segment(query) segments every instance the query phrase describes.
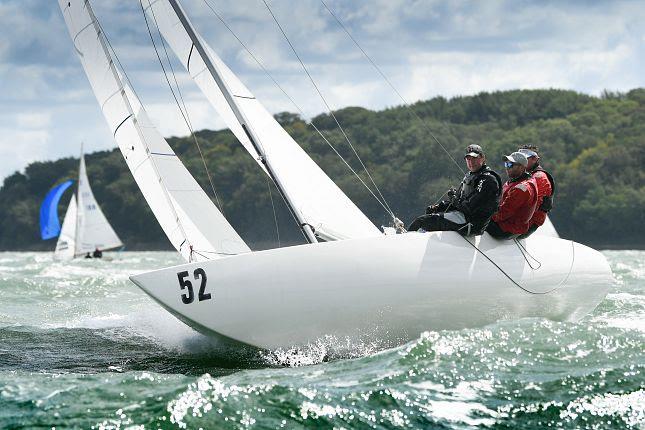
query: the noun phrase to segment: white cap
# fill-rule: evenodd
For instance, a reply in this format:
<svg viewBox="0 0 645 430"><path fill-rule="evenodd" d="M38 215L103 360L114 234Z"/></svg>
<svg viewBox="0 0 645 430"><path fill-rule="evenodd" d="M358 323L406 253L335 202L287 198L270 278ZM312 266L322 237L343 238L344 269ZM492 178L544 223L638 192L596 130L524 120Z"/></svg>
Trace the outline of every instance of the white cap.
<svg viewBox="0 0 645 430"><path fill-rule="evenodd" d="M520 164L527 168L528 164L528 160L526 155L520 152L514 152L511 154L503 157L504 162L505 161L509 161L513 163Z"/></svg>

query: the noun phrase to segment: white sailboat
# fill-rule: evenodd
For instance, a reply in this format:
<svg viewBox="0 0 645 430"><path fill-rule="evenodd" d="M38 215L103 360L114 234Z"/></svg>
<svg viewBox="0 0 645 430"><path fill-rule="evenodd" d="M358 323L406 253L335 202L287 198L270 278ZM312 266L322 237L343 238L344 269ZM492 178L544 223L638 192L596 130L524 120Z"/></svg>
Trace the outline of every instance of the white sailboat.
<svg viewBox="0 0 645 430"><path fill-rule="evenodd" d="M87 175L84 155L81 149L77 191L72 197L68 206L54 253L56 259L70 259L91 253L97 249L104 251L124 246L122 242L107 220L96 200L91 189Z"/></svg>
<svg viewBox="0 0 645 430"><path fill-rule="evenodd" d="M606 294L612 282L611 269L602 254L586 246L549 235L534 235L523 241L497 241L486 234L469 240L453 232L416 233L384 235L350 200L281 127L196 32L177 0L144 1L148 14L153 14L159 30L188 72L242 144L276 184L310 244L252 252L201 189L148 119L145 110L116 67L88 0L59 0L72 40L107 121L131 171L166 235L188 263L132 276L133 282L169 311L195 329L234 344L272 349L308 343L327 335L352 339L368 336L385 345L399 344L415 338L424 330L455 329L485 325L504 318L541 317L557 320L577 320L595 307Z"/></svg>

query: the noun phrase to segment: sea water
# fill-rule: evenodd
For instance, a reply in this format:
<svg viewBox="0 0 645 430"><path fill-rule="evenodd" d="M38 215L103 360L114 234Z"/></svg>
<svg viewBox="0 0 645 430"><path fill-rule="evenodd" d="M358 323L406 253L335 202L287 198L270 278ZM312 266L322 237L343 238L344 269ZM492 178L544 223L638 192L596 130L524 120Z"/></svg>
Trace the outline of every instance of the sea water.
<svg viewBox="0 0 645 430"><path fill-rule="evenodd" d="M424 428L455 429L478 428L509 429L579 428L602 429L645 428L645 251L606 251L616 280L608 296L590 315L575 323L560 323L539 319L502 322L481 328L455 331L429 331L397 349L378 351L367 345L357 345L346 358L328 358L334 342L328 339L294 351L275 351L250 364L222 356L209 340L175 319L128 280L128 275L180 263L176 253L146 252L105 253L113 260L79 260L55 263L49 253L0 253L0 428L103 428L107 429L204 428L296 429L301 428Z"/></svg>

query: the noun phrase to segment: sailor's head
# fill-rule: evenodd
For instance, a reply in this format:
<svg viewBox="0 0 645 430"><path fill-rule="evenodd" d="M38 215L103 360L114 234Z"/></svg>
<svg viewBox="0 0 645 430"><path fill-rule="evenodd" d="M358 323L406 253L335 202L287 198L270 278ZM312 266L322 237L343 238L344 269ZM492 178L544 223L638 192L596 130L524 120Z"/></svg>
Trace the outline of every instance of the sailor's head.
<svg viewBox="0 0 645 430"><path fill-rule="evenodd" d="M480 145L473 144L466 147L466 152L464 156L469 171L474 172L478 171L482 167L485 162L485 155Z"/></svg>
<svg viewBox="0 0 645 430"><path fill-rule="evenodd" d="M522 153L526 156L528 160L528 164L527 166L528 170L533 169L539 162L540 157L539 154L539 147L532 145L523 145L517 150Z"/></svg>
<svg viewBox="0 0 645 430"><path fill-rule="evenodd" d="M527 170L528 160L526 155L520 152L513 152L512 154L504 156L503 157L504 164L508 177L512 179L517 178L523 174Z"/></svg>

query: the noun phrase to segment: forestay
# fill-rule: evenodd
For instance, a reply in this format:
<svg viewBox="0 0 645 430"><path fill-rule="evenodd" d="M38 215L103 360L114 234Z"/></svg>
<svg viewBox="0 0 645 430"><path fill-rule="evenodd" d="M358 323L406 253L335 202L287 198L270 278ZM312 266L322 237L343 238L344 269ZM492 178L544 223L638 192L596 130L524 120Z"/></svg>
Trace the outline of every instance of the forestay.
<svg viewBox="0 0 645 430"><path fill-rule="evenodd" d="M81 255L96 249L105 250L120 247L123 245L121 241L109 223L95 199L89 183L86 171L85 159L82 153L80 159L77 196L78 204L77 212L76 239L74 256Z"/></svg>
<svg viewBox="0 0 645 430"><path fill-rule="evenodd" d="M250 252L248 247L217 209L150 121L139 100L123 81L113 62L89 2L85 0L58 0L76 50L111 131L139 188L171 243L188 262L215 258L222 255Z"/></svg>
<svg viewBox="0 0 645 430"><path fill-rule="evenodd" d="M76 234L77 228L77 209L76 196L73 195L66 211L63 223L54 253L55 258L60 259L72 259L75 255Z"/></svg>
<svg viewBox="0 0 645 430"><path fill-rule="evenodd" d="M196 83L244 147L264 169L260 157L241 124L251 130L280 184L306 223L312 226L320 237L330 240L376 236L382 234L369 220L287 133L201 38L199 40L215 69L215 76L208 70L205 60L194 46L189 35L168 0L147 1L147 11L159 28L161 33ZM240 123L229 103L234 103L244 122Z"/></svg>

